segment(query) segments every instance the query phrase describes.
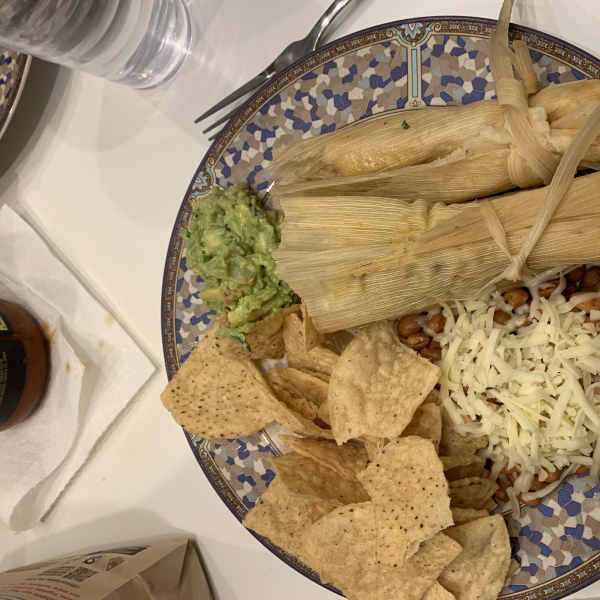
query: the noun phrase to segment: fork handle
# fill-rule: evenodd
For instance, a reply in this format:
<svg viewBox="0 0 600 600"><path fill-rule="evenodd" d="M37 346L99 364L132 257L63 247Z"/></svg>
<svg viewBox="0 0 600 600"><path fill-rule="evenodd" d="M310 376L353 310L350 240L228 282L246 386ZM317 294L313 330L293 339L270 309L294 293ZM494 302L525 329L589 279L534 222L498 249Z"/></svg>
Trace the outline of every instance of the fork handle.
<svg viewBox="0 0 600 600"><path fill-rule="evenodd" d="M336 17L341 13L346 6L355 0L335 0L328 8L310 32L310 36L314 39L314 47L317 48L321 45L322 41L327 31Z"/></svg>

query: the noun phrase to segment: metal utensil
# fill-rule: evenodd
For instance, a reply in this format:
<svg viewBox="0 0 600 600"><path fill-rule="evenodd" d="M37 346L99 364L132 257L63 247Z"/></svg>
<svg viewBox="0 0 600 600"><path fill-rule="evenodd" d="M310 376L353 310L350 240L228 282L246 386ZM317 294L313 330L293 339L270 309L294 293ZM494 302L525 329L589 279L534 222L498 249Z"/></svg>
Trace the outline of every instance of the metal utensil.
<svg viewBox="0 0 600 600"><path fill-rule="evenodd" d="M351 5L356 5L363 0L335 0L329 7L305 38L294 42L285 48L281 54L267 67L260 73L226 97L200 116L193 122L198 123L270 80L275 75L306 55L323 45L325 37L335 18L347 7ZM204 134L230 119L240 107L236 107L203 131ZM216 133L209 139L215 139Z"/></svg>

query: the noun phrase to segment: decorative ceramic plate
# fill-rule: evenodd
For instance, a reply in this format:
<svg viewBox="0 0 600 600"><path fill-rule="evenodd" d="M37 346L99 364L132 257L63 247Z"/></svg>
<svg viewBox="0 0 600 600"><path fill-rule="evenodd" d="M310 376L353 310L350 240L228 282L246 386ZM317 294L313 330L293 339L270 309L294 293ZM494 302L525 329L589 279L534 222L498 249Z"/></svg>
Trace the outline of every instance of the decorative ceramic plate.
<svg viewBox="0 0 600 600"><path fill-rule="evenodd" d="M488 38L496 22L480 19L442 17L391 23L356 33L323 48L292 66L252 97L229 123L200 164L176 220L166 262L162 304L164 354L169 378L174 374L209 326L209 311L197 296L204 282L186 267L186 244L177 234L191 219L191 202L207 194L215 183L224 187L246 180L258 194L269 186L273 147L330 132L365 117L390 110L464 104L495 98L495 86L489 69ZM600 578L600 485L592 488L585 477L572 477L536 507L525 507L519 522L507 516L514 554L521 567L505 585L500 597L513 600L547 600L561 598ZM187 435L201 468L225 503L240 521L276 476L269 459L278 454L277 437L266 431L241 439L212 441ZM600 78L600 61L563 41L526 28L514 27L511 38L526 40L543 87L589 78ZM259 536L260 541L290 565L318 583L316 574L292 557Z"/></svg>
<svg viewBox="0 0 600 600"><path fill-rule="evenodd" d="M28 55L12 50L0 47L0 137L2 136L13 114L21 94L30 65L31 59Z"/></svg>

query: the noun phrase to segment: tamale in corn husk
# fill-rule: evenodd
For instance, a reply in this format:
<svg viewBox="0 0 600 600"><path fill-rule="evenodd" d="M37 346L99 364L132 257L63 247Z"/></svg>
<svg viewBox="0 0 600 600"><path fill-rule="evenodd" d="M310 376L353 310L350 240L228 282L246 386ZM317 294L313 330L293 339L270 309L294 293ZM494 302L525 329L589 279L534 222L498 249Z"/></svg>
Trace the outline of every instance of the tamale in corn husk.
<svg viewBox="0 0 600 600"><path fill-rule="evenodd" d="M514 52L508 49L508 27L512 4L505 5L490 45L490 65L497 87L498 101L484 101L469 105L446 107L429 107L415 111L394 111L353 124L335 132L277 149L271 168L276 184L271 191L272 197L307 195L311 196L358 195L399 198L410 201L418 198L449 203L466 201L500 193L517 188L527 188L550 183L561 157L579 129L600 101L600 82L583 81L551 87L538 93L539 83L524 41L514 42ZM580 168L600 169L600 146L596 143L582 160ZM522 81L515 80L513 66L519 71Z"/></svg>
<svg viewBox="0 0 600 600"><path fill-rule="evenodd" d="M277 149L274 154L275 158L270 168L273 176L279 184L291 183L296 180L317 180L385 171L413 165L427 163L451 153L477 134L480 126L500 128L504 125L504 112L495 101L490 100L457 107L442 107L406 112L393 112L369 118L335 132Z"/></svg>
<svg viewBox="0 0 600 600"><path fill-rule="evenodd" d="M508 148L474 154L460 153L456 151L452 155L424 165L416 165L397 170L347 177L337 177L323 181L302 181L276 187L270 194L275 198L293 196L327 197L340 196L373 196L393 198L400 198L406 201L421 199L433 202L452 203L461 202L510 190L515 187L510 178L508 163L510 152ZM480 174L474 177L474 173Z"/></svg>
<svg viewBox="0 0 600 600"><path fill-rule="evenodd" d="M303 253L312 253L354 247L387 244L398 244L408 241L413 241L426 232L454 216L461 214L468 208L476 208L476 204L458 205L430 204L421 200L410 203L401 201L393 202L386 198L372 198L342 197L318 199L285 197L280 204L286 216L282 226L282 240L276 256L283 256L286 251L294 254ZM333 210L324 207L322 202L327 203L330 199Z"/></svg>
<svg viewBox="0 0 600 600"><path fill-rule="evenodd" d="M348 177L391 171L414 165L422 165L447 156L481 134L481 129L500 131L504 130L504 112L495 100L485 100L473 104L447 107L430 107L408 111L392 111L351 124L334 132L275 149L275 158L270 168L278 186L317 181L327 181L333 178ZM582 118L567 127L558 120L583 109L585 118L600 100L600 80L590 80L550 86L530 98L529 107L551 112L552 118L544 111L543 118L552 128L579 129Z"/></svg>
<svg viewBox="0 0 600 600"><path fill-rule="evenodd" d="M303 299L318 331L329 332L358 326L381 319L391 319L437 305L441 301L472 298L495 276L502 274L508 263L507 257L492 236L484 220L479 203L473 203L444 207L456 212L430 229L429 213L423 203L387 202L387 210L383 202L362 198L351 198L364 204L362 215L373 209L372 225L366 224L362 245L352 238L352 228L360 222L342 224L338 234L333 227L309 244L303 244L301 234L293 243L286 211L286 225L282 231L283 248L274 254L280 274ZM596 261L600 255L600 173L577 178L561 203L527 261L531 271L540 272L558 265L579 264ZM490 201L506 232L511 250L517 250L523 244L547 195L547 188L512 193ZM343 213L338 197L328 200L318 198L324 217L336 211ZM407 228L393 233L391 223L403 211ZM394 242L394 238L413 235L419 229L427 232L406 241ZM507 288L515 284L506 280L498 282L499 288ZM295 211L302 210L297 199L292 199ZM305 198L304 202L314 202L318 199ZM319 208L312 207L313 219ZM322 252L316 248L330 247ZM281 201L285 211L287 201Z"/></svg>
<svg viewBox="0 0 600 600"><path fill-rule="evenodd" d="M491 139L480 142L473 140L477 145L470 145L468 149L461 147L450 155L423 165L416 165L395 170L347 177L337 177L321 181L300 181L275 187L270 194L274 199L288 195L317 197L350 196L371 196L397 198L407 201L422 199L430 202L457 203L485 197L509 191L517 187L511 177L509 163L511 158L510 137L502 144ZM558 156L562 156L578 130L549 130L549 136L546 143ZM590 148L579 167L600 169L600 144L596 143ZM531 185L544 183L539 179L530 181Z"/></svg>
<svg viewBox="0 0 600 600"><path fill-rule="evenodd" d="M280 274L302 298L317 330L323 333L349 328L422 310L448 300L474 298L483 288L493 285L506 289L521 279L524 273L538 273L562 265L579 264L596 261L600 255L600 174L574 178L576 171L600 133L600 107L594 109L574 136L558 165L556 155L540 145L524 97L533 87L531 77L527 77L527 86L514 79L513 63L525 60L504 47L513 0L505 0L497 27L492 36L492 71L498 76L499 102L504 108L507 127L511 134L511 155L524 179L534 174L545 182L550 181L549 187L517 192L479 202L427 209L427 205L374 198L339 197L327 198L280 198L281 205L286 215L282 232L282 246L274 255Z"/></svg>
<svg viewBox="0 0 600 600"><path fill-rule="evenodd" d="M600 80L594 79L570 82L556 85L551 85L530 98L529 103L529 107L544 107L547 115L548 121L551 125L590 102L600 102Z"/></svg>

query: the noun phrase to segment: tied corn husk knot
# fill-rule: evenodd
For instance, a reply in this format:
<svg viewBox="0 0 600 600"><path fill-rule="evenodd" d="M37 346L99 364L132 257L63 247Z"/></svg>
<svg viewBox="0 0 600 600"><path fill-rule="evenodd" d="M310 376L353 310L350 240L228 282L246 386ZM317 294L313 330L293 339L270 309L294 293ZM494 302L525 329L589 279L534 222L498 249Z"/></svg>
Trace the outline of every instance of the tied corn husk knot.
<svg viewBox="0 0 600 600"><path fill-rule="evenodd" d="M526 263L527 259L540 239L559 205L574 183L577 167L588 148L600 133L600 106L598 106L578 132L563 158L550 185L545 189L546 197L526 238L518 253L512 256L503 227L488 200L480 203L481 209L485 223L497 244L509 258L511 263L503 273L490 281L487 285L492 285L504 279L511 281L520 281L523 277L522 271Z"/></svg>
<svg viewBox="0 0 600 600"><path fill-rule="evenodd" d="M489 202L481 202L481 208L484 220L494 239L510 260L510 264L502 274L492 279L487 285L493 285L504 279L511 281L521 281L527 259L544 232L560 202L571 186L577 169L585 154L600 132L600 104L591 114L578 131L560 162L553 154L547 151L539 145L529 120L527 97L530 84L517 81L514 76L513 66L523 70L524 75L531 74L527 66L522 44L517 44L514 54L508 46L508 31L514 0L504 0L497 26L491 37L490 66L497 83L498 104L505 107L505 116L507 127L513 134L512 170L511 175L520 180L528 174L524 164L519 160L526 156L524 161L531 170L540 177L545 184L549 184L547 196L523 245L516 254L512 254L504 231L501 224ZM526 148L530 149L531 153L526 153Z"/></svg>
<svg viewBox="0 0 600 600"><path fill-rule="evenodd" d="M521 189L526 189L544 184L542 178L534 172L525 159L512 148L508 160L508 171L511 182Z"/></svg>
<svg viewBox="0 0 600 600"><path fill-rule="evenodd" d="M513 67L522 69L526 77L532 71L526 65L527 61L521 45L519 52L519 57L508 47L510 18L515 0L505 0L502 7L496 28L493 32L490 39L490 68L495 81L498 100L499 105L503 107L506 127L511 134L511 144L513 151L519 154L539 177L546 186L550 183L559 163L558 157L542 146L539 142L530 119L527 94L522 81L516 80Z"/></svg>

